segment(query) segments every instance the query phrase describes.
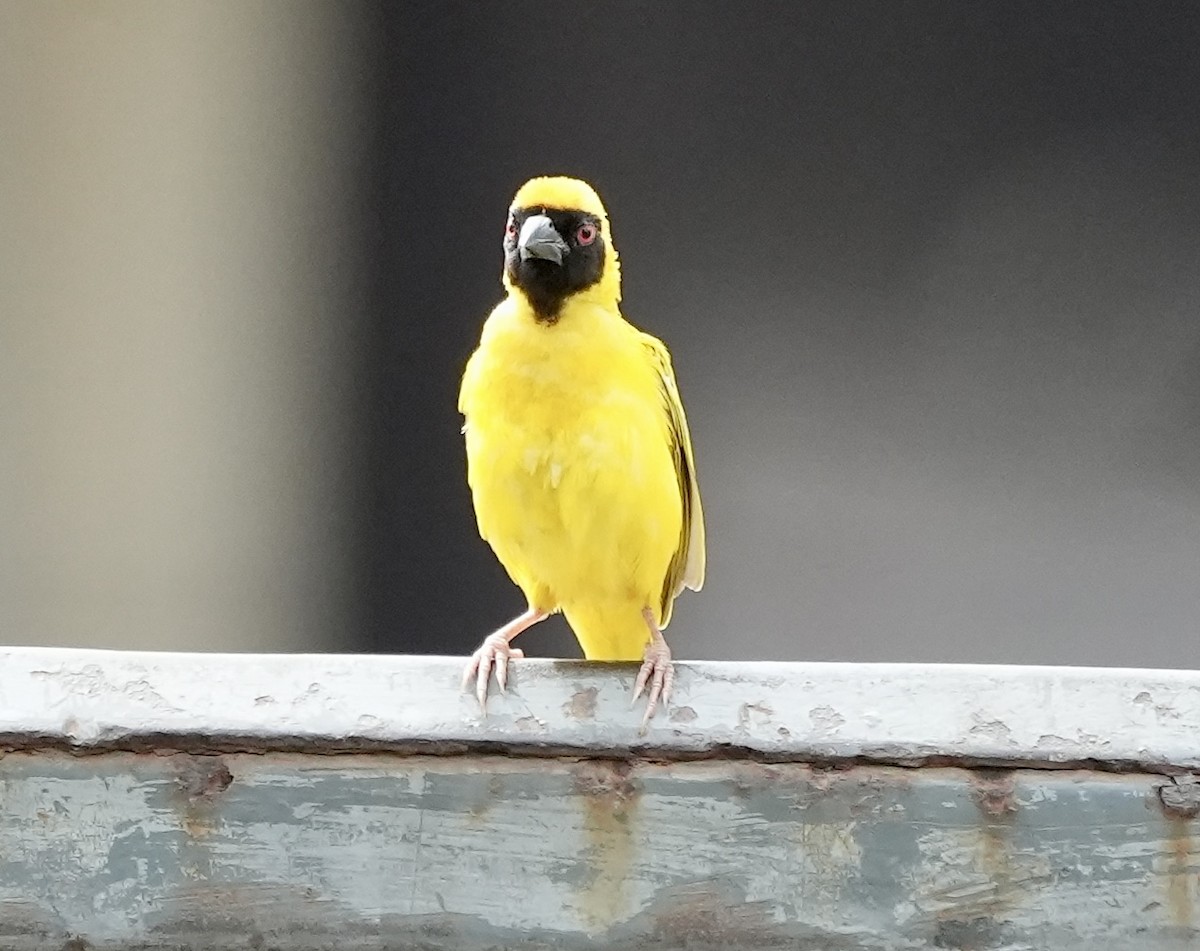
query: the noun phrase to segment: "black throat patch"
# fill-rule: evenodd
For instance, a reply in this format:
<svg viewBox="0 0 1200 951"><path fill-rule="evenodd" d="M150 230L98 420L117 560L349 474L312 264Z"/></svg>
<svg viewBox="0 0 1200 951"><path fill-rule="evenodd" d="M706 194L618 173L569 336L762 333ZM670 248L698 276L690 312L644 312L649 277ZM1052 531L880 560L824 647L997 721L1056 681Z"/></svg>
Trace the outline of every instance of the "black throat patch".
<svg viewBox="0 0 1200 951"><path fill-rule="evenodd" d="M506 272L512 285L523 292L539 321L552 324L558 320L564 301L573 294L597 283L603 275L605 263L605 239L598 217L579 211L550 209L535 206L512 210L504 242ZM518 246L518 236L524 223L530 216L540 214L548 217L568 248L560 265L537 257L522 260ZM588 245L580 242L581 229L590 229L595 238Z"/></svg>

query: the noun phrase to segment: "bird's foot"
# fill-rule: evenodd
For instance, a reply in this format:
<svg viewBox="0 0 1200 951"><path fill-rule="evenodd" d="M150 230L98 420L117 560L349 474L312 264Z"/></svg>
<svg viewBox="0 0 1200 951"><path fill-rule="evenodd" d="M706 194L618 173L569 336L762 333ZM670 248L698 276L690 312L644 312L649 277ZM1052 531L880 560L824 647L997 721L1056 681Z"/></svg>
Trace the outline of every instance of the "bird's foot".
<svg viewBox="0 0 1200 951"><path fill-rule="evenodd" d="M462 677L462 691L466 691L472 679L476 681L476 696L482 712L486 715L486 701L491 670L495 667L497 682L502 694L506 691L509 659L524 657L523 650L510 647L511 640L531 626L545 619L548 613L531 606L527 610L487 637L469 660Z"/></svg>
<svg viewBox="0 0 1200 951"><path fill-rule="evenodd" d="M472 679L475 679L475 694L480 706L481 712L486 713L486 702L490 677L494 666L498 686L502 694L506 691L509 659L525 657L521 649L511 647L506 631L503 629L488 636L470 658L464 671L461 690L466 691Z"/></svg>
<svg viewBox="0 0 1200 951"><path fill-rule="evenodd" d="M644 661L638 673L634 688L633 703L635 704L645 690L647 693L647 705L642 724L642 731L646 729L649 721L656 711L660 701L665 708L673 688L674 675L671 652L656 625L652 625L653 637L644 654Z"/></svg>

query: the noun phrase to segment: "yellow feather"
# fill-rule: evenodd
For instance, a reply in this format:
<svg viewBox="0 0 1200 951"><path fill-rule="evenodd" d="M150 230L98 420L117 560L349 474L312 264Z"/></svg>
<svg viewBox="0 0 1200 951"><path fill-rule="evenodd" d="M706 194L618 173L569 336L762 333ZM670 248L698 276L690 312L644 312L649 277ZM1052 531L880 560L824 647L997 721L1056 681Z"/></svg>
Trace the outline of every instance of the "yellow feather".
<svg viewBox="0 0 1200 951"><path fill-rule="evenodd" d="M605 272L596 284L566 298L557 321L539 321L521 291L504 279L509 295L491 312L463 377L458 408L464 413L468 469L479 529L531 605L545 611L563 610L588 659L639 659L651 636L641 612L648 607L665 627L675 598L684 586L699 589L704 575L704 525L689 434L666 346L627 323L619 313L619 272L603 205L589 185L569 178L534 179L519 191L513 207L579 210L598 216L606 242Z"/></svg>

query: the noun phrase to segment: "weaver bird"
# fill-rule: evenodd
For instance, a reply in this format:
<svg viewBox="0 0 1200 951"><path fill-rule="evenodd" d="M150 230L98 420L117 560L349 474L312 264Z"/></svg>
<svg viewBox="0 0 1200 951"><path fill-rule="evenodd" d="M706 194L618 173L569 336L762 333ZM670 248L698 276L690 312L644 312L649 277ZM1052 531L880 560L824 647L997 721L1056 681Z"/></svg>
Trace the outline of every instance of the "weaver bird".
<svg viewBox="0 0 1200 951"><path fill-rule="evenodd" d="M467 362L458 405L464 416L468 477L480 532L527 600L527 610L488 636L470 659L463 677L464 691L474 678L479 706L485 710L489 678L494 667L500 691L505 690L509 659L524 656L511 640L552 613L562 610L588 660L643 660L634 685L633 702L648 688L644 725L672 691L671 653L662 635L682 588L701 589L705 568L704 525L691 442L668 351L662 342L630 324L621 316L619 263L604 205L588 183L567 177L540 177L520 187L509 210L503 239L505 297L485 321L479 346Z"/></svg>

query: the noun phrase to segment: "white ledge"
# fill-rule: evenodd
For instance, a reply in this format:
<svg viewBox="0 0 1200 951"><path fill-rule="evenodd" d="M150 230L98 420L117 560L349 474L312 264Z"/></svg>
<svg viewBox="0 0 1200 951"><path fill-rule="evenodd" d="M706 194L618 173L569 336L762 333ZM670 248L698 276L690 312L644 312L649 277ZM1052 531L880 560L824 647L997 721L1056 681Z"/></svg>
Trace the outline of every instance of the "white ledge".
<svg viewBox="0 0 1200 951"><path fill-rule="evenodd" d="M511 753L627 756L648 753L664 758L728 755L811 762L870 761L916 765L927 762L1051 767L1090 764L1117 769L1156 769L1180 772L1200 769L1200 671L1005 666L806 663L679 663L673 701L644 734L629 698L636 665L526 659L514 664L508 695L490 697L487 718L481 717L472 696L458 692L463 659L427 656L192 654L0 647L0 745L8 748L137 749L148 746L311 750L380 749L450 753L491 748Z"/></svg>

